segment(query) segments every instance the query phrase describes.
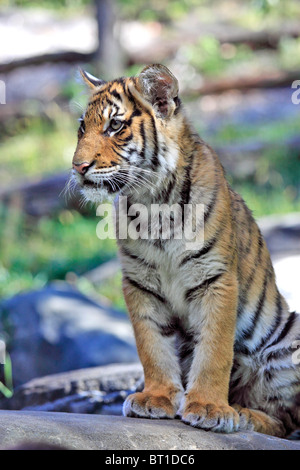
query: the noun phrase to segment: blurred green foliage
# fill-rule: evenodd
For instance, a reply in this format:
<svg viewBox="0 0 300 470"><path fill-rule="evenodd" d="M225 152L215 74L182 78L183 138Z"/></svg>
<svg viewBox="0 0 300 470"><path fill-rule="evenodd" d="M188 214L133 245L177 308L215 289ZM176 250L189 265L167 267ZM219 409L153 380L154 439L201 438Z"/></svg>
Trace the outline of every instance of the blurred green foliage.
<svg viewBox="0 0 300 470"><path fill-rule="evenodd" d="M68 114L60 110L57 105L53 105L56 112L43 119L39 117L25 117L20 121L6 124L7 133L5 137L2 134L1 144L2 150L1 154L0 171L5 178L5 184L18 179L24 179L36 176L58 173L70 169L72 157L76 143L76 130L77 126L76 119Z"/></svg>
<svg viewBox="0 0 300 470"><path fill-rule="evenodd" d="M241 44L236 46L232 44L222 44L213 36L208 35L198 40L195 44L188 45L182 48L182 53L185 54L186 58L191 66L204 74L209 76L211 75L215 77L225 71L227 67L233 64L238 64L242 66L244 62L253 60L254 54L252 50L247 45Z"/></svg>
<svg viewBox="0 0 300 470"><path fill-rule="evenodd" d="M20 7L34 8L38 7L60 10L60 9L65 11L71 9L76 9L91 4L91 0L43 0L42 5L39 0L2 0L2 6L7 7L7 6L11 7L15 6Z"/></svg>
<svg viewBox="0 0 300 470"><path fill-rule="evenodd" d="M0 228L0 250L1 254L0 269L0 297L6 297L25 289L41 287L50 280L57 279L64 279L67 273L71 272L80 275L106 261L116 254L116 245L114 240L99 240L96 235L96 228L99 218L82 216L78 212L65 210L52 217L44 217L38 220L26 216L15 208L1 206L0 217L2 221Z"/></svg>
<svg viewBox="0 0 300 470"><path fill-rule="evenodd" d="M267 120L249 123L225 123L221 128L216 131L212 137L215 144L221 145L230 142L238 142L250 140L257 141L276 146L282 142L284 143L287 138L300 134L300 113L298 116L284 119L286 120L273 120L267 121ZM287 163L283 155L283 164Z"/></svg>
<svg viewBox="0 0 300 470"><path fill-rule="evenodd" d="M117 309L124 311L126 311L126 304L123 296L122 285L122 275L120 271L117 274L110 278L104 281L96 288L96 292L110 300Z"/></svg>
<svg viewBox="0 0 300 470"><path fill-rule="evenodd" d="M299 69L300 65L300 38L284 37L280 39L278 50L265 52L265 50L258 51L254 51L246 44L239 44L221 43L216 37L209 35L205 35L193 44L186 44L180 48L180 58L186 62L197 72L209 77L215 78L224 75L230 76L235 75L246 75L248 71L256 70L261 65L261 69L266 68L266 74L268 69L277 69L279 67L285 70Z"/></svg>
<svg viewBox="0 0 300 470"><path fill-rule="evenodd" d="M123 18L138 19L146 21L151 21L155 20L166 21L177 19L188 12L192 8L206 2L203 0L116 0L114 2L117 9L122 10L118 12ZM94 2L93 0L43 0L42 7L59 11L65 11L66 13L89 6L93 6ZM41 7L41 2L38 0L2 0L3 6Z"/></svg>
<svg viewBox="0 0 300 470"><path fill-rule="evenodd" d="M12 362L9 354L6 351L5 362L3 367L4 377L4 383L0 381L0 394L2 393L6 398L10 398L13 396L14 392L13 387Z"/></svg>
<svg viewBox="0 0 300 470"><path fill-rule="evenodd" d="M115 7L118 11L118 16L124 18L132 20L149 21L159 21L167 23L181 19L184 15L189 14L193 9L196 13L201 9L203 19L211 19L215 12L214 8L231 8L235 13L235 20L236 22L259 30L262 26L271 25L275 22L284 18L294 18L300 11L299 0L238 0L231 2L229 7L225 0L114 0ZM41 8L53 10L62 14L68 15L73 12L80 11L86 8L94 6L94 0L43 0L42 4L39 0L1 0L1 7L10 7L17 6L31 8Z"/></svg>
<svg viewBox="0 0 300 470"><path fill-rule="evenodd" d="M300 116L284 120L259 123L233 125L229 123L224 125L217 131L206 136L201 133L204 138L214 147L221 147L227 144L243 145L247 146L247 143L259 142L264 148L254 162L254 171L241 177L227 172L228 178L234 189L241 194L256 217L274 214L283 214L300 210L300 188L299 171L300 167L299 150L287 149L287 141L300 134ZM245 160L243 153L236 159ZM246 159L252 158L246 152Z"/></svg>
<svg viewBox="0 0 300 470"><path fill-rule="evenodd" d="M300 38L291 38L285 37L280 40L279 49L279 64L282 68L287 69L299 69L300 63Z"/></svg>

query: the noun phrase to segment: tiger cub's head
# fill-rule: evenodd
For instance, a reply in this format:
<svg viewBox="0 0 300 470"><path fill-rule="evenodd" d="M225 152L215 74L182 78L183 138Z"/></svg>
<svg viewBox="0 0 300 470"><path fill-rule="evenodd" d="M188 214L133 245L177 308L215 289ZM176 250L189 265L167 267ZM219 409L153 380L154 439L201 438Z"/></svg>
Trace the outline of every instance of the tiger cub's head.
<svg viewBox="0 0 300 470"><path fill-rule="evenodd" d="M125 193L129 191L153 191L176 167L179 156L179 132L182 116L178 94L178 81L164 65L148 65L137 77L121 78L107 82L97 79L86 72L81 72L83 79L93 91L86 110L79 120L78 141L73 160L73 171L72 176L80 187L85 199L97 202L121 191Z"/></svg>

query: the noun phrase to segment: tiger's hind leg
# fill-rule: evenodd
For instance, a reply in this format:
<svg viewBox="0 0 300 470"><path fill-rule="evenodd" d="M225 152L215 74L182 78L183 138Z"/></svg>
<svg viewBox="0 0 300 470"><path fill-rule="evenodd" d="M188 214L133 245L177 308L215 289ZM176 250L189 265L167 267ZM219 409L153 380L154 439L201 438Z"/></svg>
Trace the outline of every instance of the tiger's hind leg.
<svg viewBox="0 0 300 470"><path fill-rule="evenodd" d="M244 408L237 404L231 406L238 412L240 419L239 430L249 430L258 432L278 437L284 437L286 434L286 430L283 422L276 418L269 416L265 412L258 410L248 408Z"/></svg>
<svg viewBox="0 0 300 470"><path fill-rule="evenodd" d="M232 406L240 413L240 422L244 424L244 429L250 429L275 436L288 438L293 432L300 428L300 365L297 359L299 353L294 349L300 340L300 315L288 312L283 299L279 298L280 313L278 317L280 321L276 320L275 327L262 338L258 332L258 338L255 342L248 340L236 344L234 363L231 374L229 403L239 405Z"/></svg>

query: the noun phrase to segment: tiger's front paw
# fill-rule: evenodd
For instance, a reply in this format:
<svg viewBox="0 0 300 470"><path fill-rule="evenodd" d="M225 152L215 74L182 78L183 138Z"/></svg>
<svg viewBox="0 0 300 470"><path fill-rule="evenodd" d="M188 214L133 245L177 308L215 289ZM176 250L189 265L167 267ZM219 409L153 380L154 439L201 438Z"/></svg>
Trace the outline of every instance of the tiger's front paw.
<svg viewBox="0 0 300 470"><path fill-rule="evenodd" d="M177 410L176 407L167 396L157 393L156 395L146 392L140 392L129 395L126 399L123 406L123 415L130 417L158 418L174 418Z"/></svg>
<svg viewBox="0 0 300 470"><path fill-rule="evenodd" d="M190 402L184 406L183 411L181 414L181 418L183 422L192 426L216 432L230 433L238 431L239 427L239 415L233 408L226 404L200 403L202 402Z"/></svg>

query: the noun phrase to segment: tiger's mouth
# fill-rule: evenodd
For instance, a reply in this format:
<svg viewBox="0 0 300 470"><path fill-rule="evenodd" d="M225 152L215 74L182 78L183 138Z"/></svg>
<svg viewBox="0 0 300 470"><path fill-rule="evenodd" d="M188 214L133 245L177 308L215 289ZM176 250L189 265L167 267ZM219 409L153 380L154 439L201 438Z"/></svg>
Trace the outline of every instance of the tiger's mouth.
<svg viewBox="0 0 300 470"><path fill-rule="evenodd" d="M93 182L89 180L85 180L82 185L83 189L86 188L94 189L95 190L100 191L104 189L110 193L115 193L119 192L121 183L119 181L117 187L116 182L113 181L113 179L108 179L110 180L102 179L104 180L100 180L97 182ZM124 184L123 182L122 187Z"/></svg>
<svg viewBox="0 0 300 470"><path fill-rule="evenodd" d="M83 176L81 183L82 188L93 189L98 191L105 190L110 194L119 192L124 185L125 185L125 181L118 177L118 172L120 169L120 165L116 165L111 167L93 170L90 174L89 172Z"/></svg>

